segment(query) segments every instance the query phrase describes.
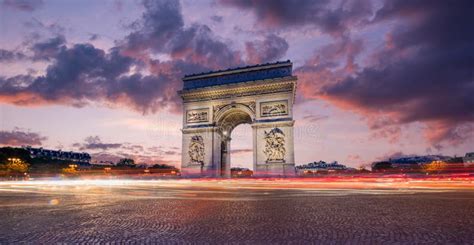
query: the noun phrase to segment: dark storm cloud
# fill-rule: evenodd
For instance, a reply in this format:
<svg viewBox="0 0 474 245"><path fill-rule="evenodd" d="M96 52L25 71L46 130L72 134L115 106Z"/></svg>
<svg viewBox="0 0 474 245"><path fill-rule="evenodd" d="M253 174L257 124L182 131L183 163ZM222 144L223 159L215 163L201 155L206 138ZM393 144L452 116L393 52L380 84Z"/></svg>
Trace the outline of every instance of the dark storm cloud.
<svg viewBox="0 0 474 245"><path fill-rule="evenodd" d="M369 1L344 1L340 4L336 4L328 0L317 1L307 0L276 0L270 1L248 0L217 0L218 3L224 6L229 6L252 12L256 17L259 25L263 24L265 27L274 28L280 28L293 27L298 28L305 25L318 27L323 32L335 35L341 35L347 30L348 26L354 26L366 22L372 13L372 7Z"/></svg>
<svg viewBox="0 0 474 245"><path fill-rule="evenodd" d="M221 68L241 63L240 54L230 49L225 42L214 36L212 30L205 25L195 24L184 26L180 3L176 1L144 1L145 10L141 18L133 23L133 30L124 40L118 41L116 46L108 51L99 49L88 43L82 43L67 47L65 37L58 35L45 41L27 42L32 54L30 58L34 61L44 60L51 62L42 76L21 75L12 77L0 77L0 101L19 105L64 104L78 107L97 102L113 107L124 106L143 113L153 113L163 109L178 111L180 100L176 92L182 85L181 79L185 74L206 71L217 68ZM154 55L163 55L172 59L162 61ZM6 59L12 59L13 54L5 51L3 55ZM41 21L34 19L32 23L44 26Z"/></svg>
<svg viewBox="0 0 474 245"><path fill-rule="evenodd" d="M43 0L3 0L2 5L9 8L21 11L26 11L30 12L35 10L39 8L43 5Z"/></svg>
<svg viewBox="0 0 474 245"><path fill-rule="evenodd" d="M144 0L142 2L145 8L145 12L142 14L142 18L134 22L132 26L135 30L127 36L125 45L126 45L128 49L136 51L142 51L150 48L158 52L163 51L164 47L169 41L172 38L183 28L184 24L183 18L181 14L181 7L179 1L160 1Z"/></svg>
<svg viewBox="0 0 474 245"><path fill-rule="evenodd" d="M185 27L179 1L152 1L144 0L143 3L145 10L141 19L133 23L133 30L125 39L118 43L118 47L121 49L123 54L138 60L146 66L152 74L157 74L164 76L162 80L162 85L160 89L149 88L149 93L160 92L165 102L159 105L160 107L165 103L174 111L178 111L180 99L176 93L182 86L181 78L186 74L201 72L224 67L234 66L242 63L239 53L234 51L222 40L216 37L208 26L195 23ZM169 61L162 61L150 58L151 54L165 54L172 59Z"/></svg>
<svg viewBox="0 0 474 245"><path fill-rule="evenodd" d="M247 41L245 45L246 49L247 61L254 64L270 62L275 61L283 57L286 53L289 47L289 46L286 40L280 37L273 34L269 34L271 35L266 36L264 40L260 41L248 42Z"/></svg>
<svg viewBox="0 0 474 245"><path fill-rule="evenodd" d="M426 136L433 144L446 140L453 144L460 143L472 136L474 116L474 36L472 30L474 2L468 0L452 2L440 0L438 1L388 1L376 14L373 24L385 24L389 21L398 20L387 37L386 46L372 54L372 64L347 76L341 76L342 72L320 67L320 71L313 73L313 76L326 76L340 82L325 82L321 85L311 85L307 88L313 87L315 92L306 92L306 95L325 98L344 107L361 112L372 118L372 126L377 128L416 122L423 122L427 124ZM300 70L304 75L305 68Z"/></svg>
<svg viewBox="0 0 474 245"><path fill-rule="evenodd" d="M241 63L240 57L238 53L230 49L224 41L220 40L216 37L208 26L195 23L185 28L181 11L181 7L179 1L151 1L145 0L143 3L146 9L141 19L132 25L135 30L127 36L121 44L127 53L136 57L140 57L148 51L155 53L167 53L175 60L179 59L189 63L199 64L207 68L201 69L204 70L220 67L230 66Z"/></svg>
<svg viewBox="0 0 474 245"><path fill-rule="evenodd" d="M30 77L24 77L23 81L17 79L11 82L9 87L1 86L1 94L7 96L6 92L15 93L25 92L34 94L49 101L58 100L62 98L72 97L72 99L79 101L83 99L91 98L100 93L101 87L109 78L114 78L128 70L131 60L120 56L115 52L107 54L102 50L94 48L91 44L78 44L68 49L65 48L59 51L54 58L54 63L47 67L46 75L34 78Z"/></svg>
<svg viewBox="0 0 474 245"><path fill-rule="evenodd" d="M0 131L0 145L11 146L33 145L41 145L43 141L47 139L48 138L44 137L37 133L29 132L25 132L18 129L17 129L10 131L6 131L4 130Z"/></svg>
<svg viewBox="0 0 474 245"><path fill-rule="evenodd" d="M108 53L89 44L77 44L70 48L50 49L51 53L41 53L42 55L51 54L50 56L42 56L51 58L55 61L46 69L46 75L37 77L27 76L18 76L7 78L0 78L0 100L19 105L32 105L57 103L75 106L83 106L93 101L103 102L111 106L123 105L143 113L152 112L167 107L172 98L167 87L168 77L161 75L151 75L145 76L138 74L128 75L129 70L137 61L120 54L118 49L114 48ZM57 55L52 54L57 51Z"/></svg>

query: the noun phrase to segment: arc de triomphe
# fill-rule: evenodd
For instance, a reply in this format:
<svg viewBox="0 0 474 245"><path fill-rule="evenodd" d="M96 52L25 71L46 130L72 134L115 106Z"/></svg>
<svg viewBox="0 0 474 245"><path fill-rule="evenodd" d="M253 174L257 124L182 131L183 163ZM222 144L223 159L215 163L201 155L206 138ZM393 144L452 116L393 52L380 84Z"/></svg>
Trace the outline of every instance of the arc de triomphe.
<svg viewBox="0 0 474 245"><path fill-rule="evenodd" d="M245 123L251 124L253 141L253 158L254 176L290 176L295 175L293 131L293 105L295 97L297 77L292 75L292 65L290 61L272 63L198 74L186 75L183 79L184 85L182 90L178 92L183 100L182 157L181 170L183 175L208 176L216 177L221 176L226 177L230 176L230 160L231 134L233 129L240 124Z"/></svg>

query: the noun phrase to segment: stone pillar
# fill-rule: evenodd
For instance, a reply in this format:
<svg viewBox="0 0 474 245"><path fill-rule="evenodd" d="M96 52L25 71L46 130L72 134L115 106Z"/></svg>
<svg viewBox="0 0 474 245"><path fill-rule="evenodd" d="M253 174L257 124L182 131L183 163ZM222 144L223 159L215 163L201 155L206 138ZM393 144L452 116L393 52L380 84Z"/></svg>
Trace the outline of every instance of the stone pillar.
<svg viewBox="0 0 474 245"><path fill-rule="evenodd" d="M254 176L273 176L290 177L295 175L295 166L293 140L293 130L294 120L289 120L287 121L280 121L260 123L254 123L252 126L254 133Z"/></svg>
<svg viewBox="0 0 474 245"><path fill-rule="evenodd" d="M221 166L220 151L221 153L221 144L222 138L217 128L212 126L207 127L191 128L182 129L183 136L182 143L182 150L183 148L181 171L183 176L194 177L215 177L220 176Z"/></svg>
<svg viewBox="0 0 474 245"><path fill-rule="evenodd" d="M225 150L223 152L221 148L221 152L222 153L221 160L222 158L221 164L222 168L220 174L221 172L221 177L227 178L231 177L231 160L230 156L231 146L230 141L231 143L231 138L226 136L223 136L222 143L221 145L223 145Z"/></svg>

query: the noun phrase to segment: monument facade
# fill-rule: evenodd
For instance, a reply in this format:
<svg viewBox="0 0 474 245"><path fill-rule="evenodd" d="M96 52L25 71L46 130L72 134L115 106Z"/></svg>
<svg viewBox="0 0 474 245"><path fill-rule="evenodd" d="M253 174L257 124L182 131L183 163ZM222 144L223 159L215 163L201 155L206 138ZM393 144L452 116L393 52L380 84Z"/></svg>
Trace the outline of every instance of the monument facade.
<svg viewBox="0 0 474 245"><path fill-rule="evenodd" d="M295 97L297 78L292 75L292 65L291 61L286 61L197 74L187 75L183 78L184 85L182 90L178 92L183 100L182 157L181 168L182 174L189 176L230 177L230 161L231 135L234 128L239 125L245 123L250 124L252 128L253 152L253 162L254 176L291 176L295 175L293 132L293 105Z"/></svg>

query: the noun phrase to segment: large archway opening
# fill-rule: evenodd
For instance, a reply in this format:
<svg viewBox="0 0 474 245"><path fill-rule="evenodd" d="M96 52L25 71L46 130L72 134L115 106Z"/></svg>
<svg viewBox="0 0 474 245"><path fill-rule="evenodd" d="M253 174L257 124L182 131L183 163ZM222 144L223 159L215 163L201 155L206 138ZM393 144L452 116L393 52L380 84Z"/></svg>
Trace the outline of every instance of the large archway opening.
<svg viewBox="0 0 474 245"><path fill-rule="evenodd" d="M219 128L222 135L221 146L221 155L220 164L221 176L226 177L231 177L231 168L234 166L238 166L242 165L247 166L251 163L252 150L252 140L250 124L252 123L254 117L251 111L241 105L231 105L227 108L221 114L217 115L217 125ZM248 153L243 155L251 156L244 160L241 156L244 152ZM232 160L238 161L233 164ZM235 129L240 125L240 129Z"/></svg>
<svg viewBox="0 0 474 245"><path fill-rule="evenodd" d="M231 177L247 177L248 173L246 169L253 171L253 135L252 128L250 124L241 124L236 126L232 132L231 137L232 138L231 143L230 165L231 169Z"/></svg>

